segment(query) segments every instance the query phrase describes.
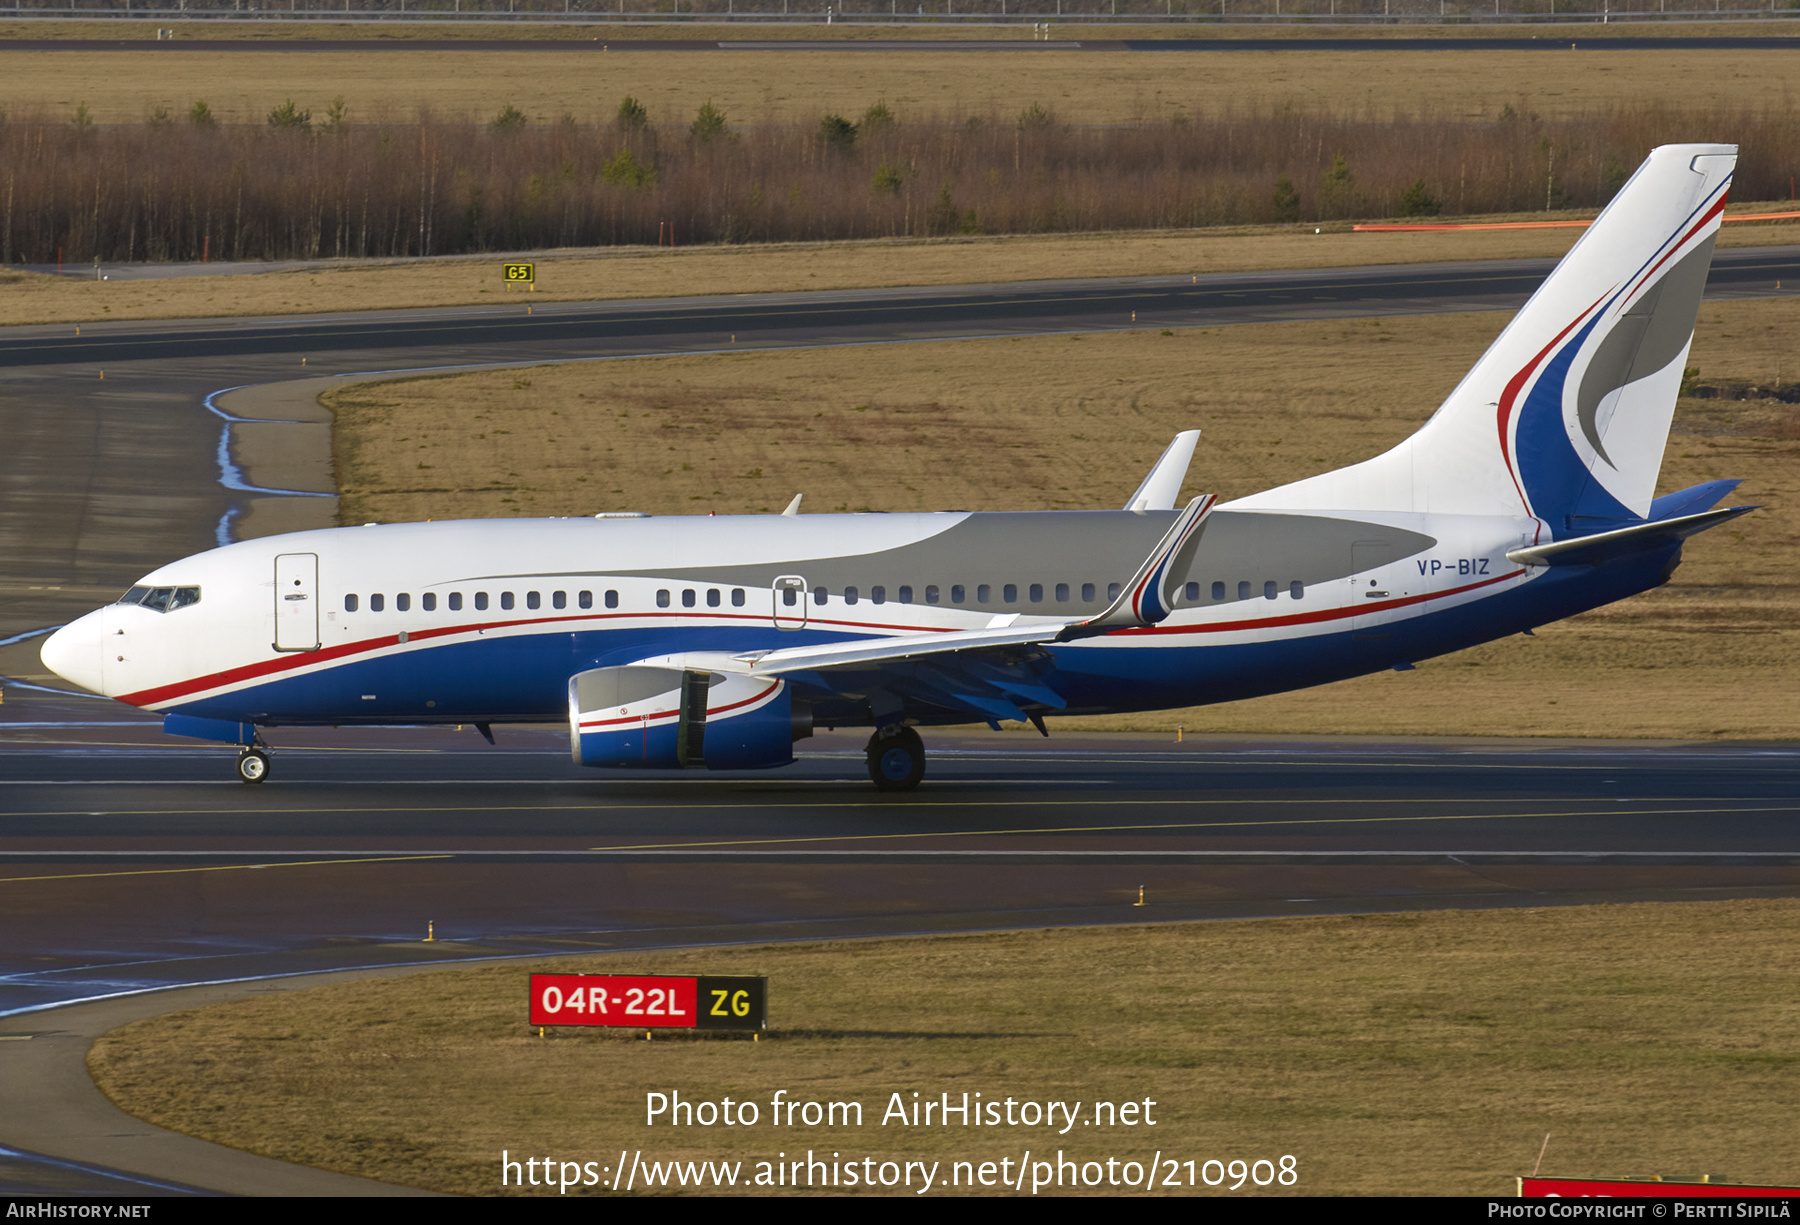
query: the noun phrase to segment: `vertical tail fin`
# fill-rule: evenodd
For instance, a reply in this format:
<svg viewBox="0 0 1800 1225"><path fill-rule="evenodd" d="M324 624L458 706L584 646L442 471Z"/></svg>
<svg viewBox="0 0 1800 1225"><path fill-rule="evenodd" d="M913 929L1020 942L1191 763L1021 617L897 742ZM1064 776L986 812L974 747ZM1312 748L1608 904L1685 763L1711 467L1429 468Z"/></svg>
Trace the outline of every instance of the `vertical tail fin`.
<svg viewBox="0 0 1800 1225"><path fill-rule="evenodd" d="M1557 538L1642 519L1649 511L1736 155L1735 145L1681 145L1656 149L1428 422L1406 442L1373 460L1250 498L1238 505L1326 509L1522 515L1536 518Z"/></svg>

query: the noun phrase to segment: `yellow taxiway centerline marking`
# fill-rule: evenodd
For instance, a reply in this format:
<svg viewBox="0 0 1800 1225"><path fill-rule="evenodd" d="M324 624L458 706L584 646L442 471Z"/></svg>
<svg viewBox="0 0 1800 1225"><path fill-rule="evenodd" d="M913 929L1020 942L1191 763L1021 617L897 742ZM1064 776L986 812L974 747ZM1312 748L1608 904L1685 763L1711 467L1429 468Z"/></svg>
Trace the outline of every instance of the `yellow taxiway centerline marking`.
<svg viewBox="0 0 1800 1225"><path fill-rule="evenodd" d="M453 854L425 854L414 856L398 856L361 859L335 859L307 861L212 865L193 867L117 871L10 878L0 878L0 883L17 883L58 880L183 873L282 868L304 866L329 866L347 864L385 863L454 858Z"/></svg>
<svg viewBox="0 0 1800 1225"><path fill-rule="evenodd" d="M1588 812L1516 813L1302 819L1287 821L1241 821L1198 823L1170 823L1120 826L1057 827L1031 829L950 831L855 835L832 835L694 843L617 845L587 848L594 851L628 851L764 845L813 842L851 842L879 840L1105 832L1115 833L1140 830L1229 828L1243 826L1306 826L1343 823L1400 823L1407 822L1521 819L1531 817L1569 817L1598 815ZM1731 812L1790 811L1791 806L1763 808L1742 808L1635 811L1625 815L1688 815Z"/></svg>
<svg viewBox="0 0 1800 1225"><path fill-rule="evenodd" d="M1033 834L1111 833L1181 829L1217 829L1251 826L1285 827L1337 824L1404 823L1431 821L1465 821L1592 816L1592 811L1524 812L1490 814L1441 814L1389 817L1320 818L1285 821L1249 821L1162 823L1133 825L939 831L859 835L829 835L703 842L611 845L583 848L591 852L663 850L696 850L727 847L772 846L825 842L841 843L930 838L1000 837ZM289 867L404 862L457 858L457 851L419 855L193 867L0 878L1 883ZM1641 816L1792 811L1792 805L1740 808L1660 809L1619 814ZM554 847L543 853L556 854Z"/></svg>
<svg viewBox="0 0 1800 1225"><path fill-rule="evenodd" d="M925 801L896 800L759 802L755 803L616 803L519 805L315 806L300 808L103 809L45 810L22 814L30 817L299 815L324 813L343 814L494 812L576 812L687 811L730 807L733 811L873 808L882 809L948 808L975 805L988 808L1080 806L1085 808L1136 807L1329 804L1334 805L1498 804L1518 801L1459 798L1386 799L1379 797L1322 800L1305 797L1286 799L1135 799L1109 800L1087 797L1047 797L1012 801L994 799ZM1641 796L1548 797L1534 802L1549 804L1649 804L1701 801L1732 803L1739 797L1661 797ZM1734 809L1656 810L1679 812L1738 811ZM1785 805L1766 810L1787 811L1800 805Z"/></svg>
<svg viewBox="0 0 1800 1225"><path fill-rule="evenodd" d="M1147 765L1228 766L1308 766L1337 768L1490 770L1561 772L1616 770L1630 770L1636 763L1552 764L1528 762L1500 762L1398 761L1386 759L1341 761L1327 758L1278 759L1274 758L1249 760L1227 749L1203 748L1195 751L1126 757L1057 758L1072 765L1140 764ZM958 751L954 759L959 762L984 761L1031 763L1034 759L1028 751L1012 754L1001 751L979 750L966 753ZM1419 756L1398 751L1395 756Z"/></svg>

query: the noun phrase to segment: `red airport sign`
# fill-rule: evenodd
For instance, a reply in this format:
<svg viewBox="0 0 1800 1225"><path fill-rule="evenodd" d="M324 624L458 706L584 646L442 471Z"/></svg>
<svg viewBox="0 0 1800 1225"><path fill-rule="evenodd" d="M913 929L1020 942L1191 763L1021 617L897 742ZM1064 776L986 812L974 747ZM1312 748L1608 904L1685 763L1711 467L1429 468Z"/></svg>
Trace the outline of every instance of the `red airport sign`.
<svg viewBox="0 0 1800 1225"><path fill-rule="evenodd" d="M766 1028L767 978L738 976L535 975L530 976L529 1023L534 1026L587 1026L641 1028L679 1028L709 1030L760 1030Z"/></svg>
<svg viewBox="0 0 1800 1225"><path fill-rule="evenodd" d="M1523 1198L1550 1197L1572 1198L1585 1197L1629 1197L1712 1198L1791 1197L1800 1196L1800 1187L1779 1187L1723 1183L1625 1179L1584 1179L1520 1178L1519 1196Z"/></svg>

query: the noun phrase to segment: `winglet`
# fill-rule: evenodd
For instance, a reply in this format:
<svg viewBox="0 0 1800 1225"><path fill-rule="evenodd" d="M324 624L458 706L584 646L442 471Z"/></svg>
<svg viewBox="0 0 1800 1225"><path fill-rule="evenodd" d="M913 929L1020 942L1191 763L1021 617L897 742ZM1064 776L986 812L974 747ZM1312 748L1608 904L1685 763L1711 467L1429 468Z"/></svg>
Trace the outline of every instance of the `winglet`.
<svg viewBox="0 0 1800 1225"><path fill-rule="evenodd" d="M1203 495L1191 501L1149 555L1112 605L1097 617L1068 626L1057 635L1057 642L1102 634L1117 628L1141 627L1162 622L1173 609L1172 580L1175 558L1182 548L1199 529L1216 502L1216 495Z"/></svg>
<svg viewBox="0 0 1800 1225"><path fill-rule="evenodd" d="M1201 430L1189 430L1178 433L1140 485L1122 509L1140 514L1149 510L1173 510L1199 438Z"/></svg>
<svg viewBox="0 0 1800 1225"><path fill-rule="evenodd" d="M797 517L804 494L798 492L784 510L780 512L782 516L789 517Z"/></svg>

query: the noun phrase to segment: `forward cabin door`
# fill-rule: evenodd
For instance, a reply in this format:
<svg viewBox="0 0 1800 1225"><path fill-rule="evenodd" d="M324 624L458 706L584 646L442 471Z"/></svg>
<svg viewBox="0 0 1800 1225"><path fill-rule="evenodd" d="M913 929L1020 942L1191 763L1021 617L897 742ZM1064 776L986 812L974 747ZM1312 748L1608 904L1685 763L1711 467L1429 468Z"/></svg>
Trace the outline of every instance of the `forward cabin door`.
<svg viewBox="0 0 1800 1225"><path fill-rule="evenodd" d="M318 598L318 561L316 553L280 554L275 559L274 599L275 603L275 637L273 648L277 651L312 651L320 649Z"/></svg>

